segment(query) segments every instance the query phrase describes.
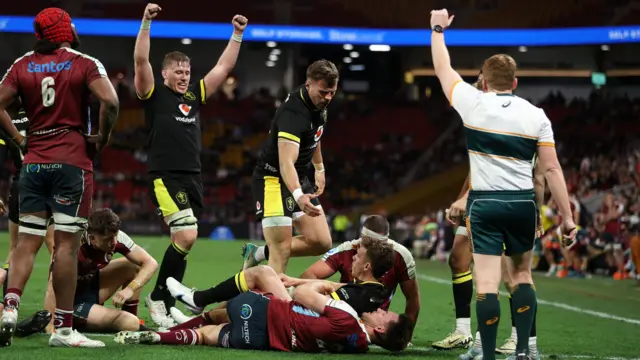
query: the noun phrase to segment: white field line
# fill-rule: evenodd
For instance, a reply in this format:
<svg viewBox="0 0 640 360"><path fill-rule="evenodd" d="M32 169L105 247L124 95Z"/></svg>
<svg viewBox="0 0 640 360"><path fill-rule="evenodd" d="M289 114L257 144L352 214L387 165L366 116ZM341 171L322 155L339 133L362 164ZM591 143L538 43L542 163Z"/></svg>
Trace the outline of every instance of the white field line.
<svg viewBox="0 0 640 360"><path fill-rule="evenodd" d="M631 318L622 317L602 312L585 309L570 305L558 302L550 301L538 298L538 303L544 305L550 306L562 309L601 318L619 321L628 323L636 325L640 325L640 320ZM429 282L446 285L451 285L451 280L447 280L422 274L416 275L422 280ZM505 293L501 295L506 296Z"/></svg>

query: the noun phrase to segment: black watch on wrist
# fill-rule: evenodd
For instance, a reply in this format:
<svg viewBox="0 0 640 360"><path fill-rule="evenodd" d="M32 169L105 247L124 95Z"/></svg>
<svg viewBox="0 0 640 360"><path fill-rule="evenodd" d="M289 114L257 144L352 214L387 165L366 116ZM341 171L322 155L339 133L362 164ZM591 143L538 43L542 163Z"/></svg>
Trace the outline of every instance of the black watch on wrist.
<svg viewBox="0 0 640 360"><path fill-rule="evenodd" d="M439 33L443 33L444 32L444 28L443 27L439 25L435 25L432 29L432 31Z"/></svg>

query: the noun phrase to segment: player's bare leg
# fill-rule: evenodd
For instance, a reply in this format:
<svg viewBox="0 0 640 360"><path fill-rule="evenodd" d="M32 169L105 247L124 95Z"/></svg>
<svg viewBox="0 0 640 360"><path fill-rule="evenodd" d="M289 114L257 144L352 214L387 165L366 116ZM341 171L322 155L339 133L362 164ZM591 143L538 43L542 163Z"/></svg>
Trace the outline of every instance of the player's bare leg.
<svg viewBox="0 0 640 360"><path fill-rule="evenodd" d="M196 291L190 289L174 279L170 278L167 281L167 286L172 296L185 304L187 308L195 314L200 314L206 306L215 303L226 301L244 292L251 290L256 290L271 294L281 299L292 300L277 273L271 267L264 265L255 267L244 270L213 287L206 290Z"/></svg>
<svg viewBox="0 0 640 360"><path fill-rule="evenodd" d="M109 308L96 304L92 305L86 320L86 326L88 330L93 331L111 332L122 331L139 331L141 326L137 314L137 306L140 293L140 288L129 301L125 302L124 306L120 309ZM139 267L130 262L125 258L120 258L111 262L103 269L101 269L99 274L100 278L99 303L105 304L117 291L127 286L131 280L133 280L138 273Z"/></svg>
<svg viewBox="0 0 640 360"><path fill-rule="evenodd" d="M158 274L155 286L152 292L146 297L145 302L149 310L153 321L160 327L169 328L177 324L169 315L168 310L175 305L175 300L170 294L166 287L167 278L172 277L179 281L182 281L187 267L187 257L197 238L198 232L197 221L191 209L186 209L165 217L165 222L170 225L171 233L171 243L168 247L164 255Z"/></svg>
<svg viewBox="0 0 640 360"><path fill-rule="evenodd" d="M254 266L258 265L261 261L268 260L268 265L272 267L277 273L284 273L289 259L291 255L292 239L292 219L287 217L269 217L262 220L263 235L266 242L266 246L257 247L256 245L248 244L243 247L243 259L244 257L243 269L247 269Z"/></svg>
<svg viewBox="0 0 640 360"><path fill-rule="evenodd" d="M46 223L47 219L46 212L37 212L39 213L21 214L20 219L25 225L19 227L19 233L15 249L11 254L10 265L11 272L8 275L8 284L4 301L5 306L0 323L0 346L8 346L10 345L17 326L18 315L18 311L20 303L20 298L33 269L35 257L42 244L46 231Z"/></svg>
<svg viewBox="0 0 640 360"><path fill-rule="evenodd" d="M53 289L51 273L49 273L48 280L47 289L45 294L44 303L44 308L52 314L54 314L56 305L55 299L55 295ZM50 264L54 263L53 262L54 246L54 227L52 222L47 228L47 232L45 236L45 245L46 245L50 255ZM50 322L45 329L45 333L50 334L54 331L53 316Z"/></svg>
<svg viewBox="0 0 640 360"><path fill-rule="evenodd" d="M180 345L196 346L195 345L217 346L220 332L226 324L209 325L196 329L187 329L175 330L167 332L155 332L151 331L137 332L122 332L117 334L115 338L115 342L125 344L151 344Z"/></svg>
<svg viewBox="0 0 640 360"><path fill-rule="evenodd" d="M184 329L197 329L203 327L207 325L214 325L226 323L230 322L226 309L227 303L225 300L225 302L218 304L218 306L213 309L203 313L199 316L188 319L180 324L168 329L170 331ZM182 312L175 307L170 310L172 310L172 316L179 317L174 315L174 311ZM186 316L183 313L182 316Z"/></svg>
<svg viewBox="0 0 640 360"><path fill-rule="evenodd" d="M291 244L291 257L314 256L319 256L330 250L332 246L332 241L330 232L325 214L321 207L317 206L320 210L320 215L315 217L308 216L301 212L294 214L294 225L301 235L294 237Z"/></svg>
<svg viewBox="0 0 640 360"><path fill-rule="evenodd" d="M471 330L471 302L473 294L473 279L471 271L471 267L473 256L465 227L458 227L449 259L449 265L452 274L453 294L455 307L456 323L455 330L444 339L433 343L432 347L443 350L447 349L462 348L466 348L470 346L473 341Z"/></svg>

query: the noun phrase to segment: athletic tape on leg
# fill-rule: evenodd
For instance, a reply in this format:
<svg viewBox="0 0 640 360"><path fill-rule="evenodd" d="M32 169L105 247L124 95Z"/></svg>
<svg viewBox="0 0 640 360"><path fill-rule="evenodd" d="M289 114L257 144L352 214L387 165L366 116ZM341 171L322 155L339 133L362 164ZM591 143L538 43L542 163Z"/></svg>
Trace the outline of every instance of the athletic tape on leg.
<svg viewBox="0 0 640 360"><path fill-rule="evenodd" d="M42 218L32 215L25 215L19 217L19 233L23 233L40 236L46 236L46 231L47 219Z"/></svg>
<svg viewBox="0 0 640 360"><path fill-rule="evenodd" d="M59 231L71 233L75 233L85 231L87 227L87 218L72 216L60 213L53 213L54 225L54 230Z"/></svg>
<svg viewBox="0 0 640 360"><path fill-rule="evenodd" d="M263 218L262 221L262 226L264 230L264 228L277 227L291 227L292 225L292 218L283 216L276 216L278 217L273 217Z"/></svg>
<svg viewBox="0 0 640 360"><path fill-rule="evenodd" d="M186 209L177 212L166 217L166 223L170 228L171 234L186 230L197 230L198 228L197 224L198 220L194 215L192 209Z"/></svg>

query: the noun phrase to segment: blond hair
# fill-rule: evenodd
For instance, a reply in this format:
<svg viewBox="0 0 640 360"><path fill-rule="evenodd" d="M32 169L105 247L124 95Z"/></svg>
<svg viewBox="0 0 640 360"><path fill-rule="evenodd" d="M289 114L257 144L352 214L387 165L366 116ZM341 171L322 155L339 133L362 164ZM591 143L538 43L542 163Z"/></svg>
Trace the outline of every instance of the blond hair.
<svg viewBox="0 0 640 360"><path fill-rule="evenodd" d="M517 68L515 60L511 56L504 54L498 54L492 56L485 61L482 68L482 75L484 80L489 88L498 91L505 91L512 90L515 79L515 73Z"/></svg>

